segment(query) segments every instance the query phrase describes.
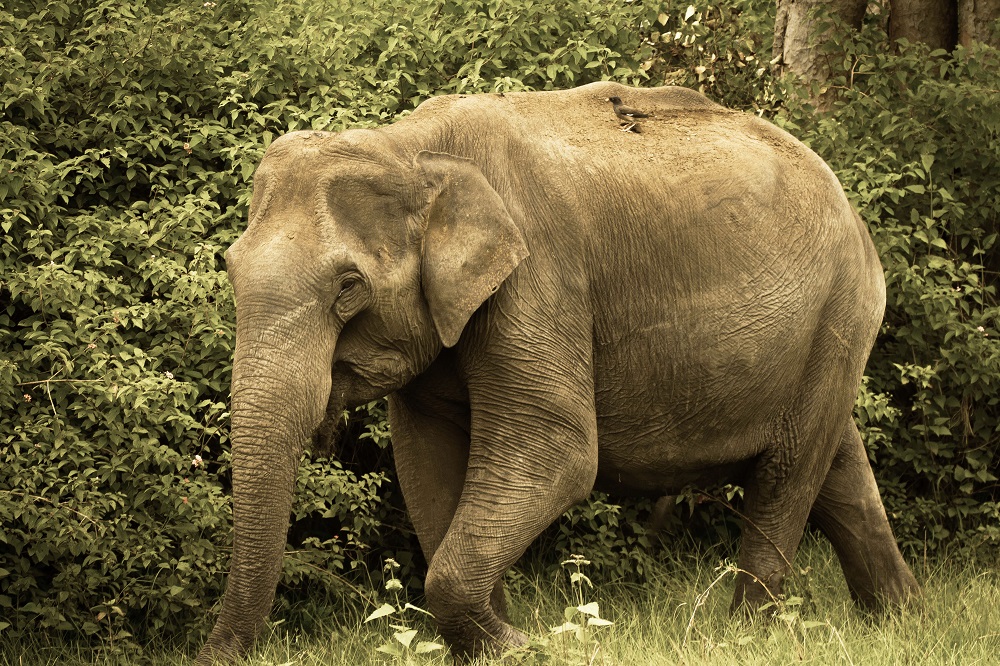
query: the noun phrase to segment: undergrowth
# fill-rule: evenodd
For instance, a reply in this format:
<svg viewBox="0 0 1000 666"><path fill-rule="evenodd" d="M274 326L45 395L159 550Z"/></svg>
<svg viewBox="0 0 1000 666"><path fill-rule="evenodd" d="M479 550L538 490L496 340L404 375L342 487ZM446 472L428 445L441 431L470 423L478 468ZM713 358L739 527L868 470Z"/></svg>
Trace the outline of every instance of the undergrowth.
<svg viewBox="0 0 1000 666"><path fill-rule="evenodd" d="M728 612L734 585L726 548L699 548L688 542L669 550L662 561L648 562L646 583L608 583L585 589L583 598L564 570L554 571L538 562L525 562L507 577L513 623L530 634L532 649L507 656L511 663L587 666L594 664L704 665L796 663L890 665L902 664L955 665L993 664L1000 641L994 610L1000 605L1000 574L989 560L920 561L914 569L924 589L924 598L906 609L879 617L865 616L853 606L832 548L820 537L808 536L801 549L776 618L768 625L735 620ZM295 666L391 664L446 664L451 659L441 651L399 658L375 650L397 630L365 620L365 614L378 607L374 600L361 612L328 607L314 599L297 611L314 619L309 632L274 624L246 663L250 666ZM162 666L185 665L190 657L175 645L156 643L142 650L134 646L113 650L71 647L41 635L20 643L0 640L0 666L115 666L138 663ZM599 606L599 616L612 622L587 642L577 641L572 631L568 643L554 641L553 628L565 624L568 611L589 604ZM433 623L416 617L411 625L425 637L434 637ZM403 603L420 604L419 597Z"/></svg>

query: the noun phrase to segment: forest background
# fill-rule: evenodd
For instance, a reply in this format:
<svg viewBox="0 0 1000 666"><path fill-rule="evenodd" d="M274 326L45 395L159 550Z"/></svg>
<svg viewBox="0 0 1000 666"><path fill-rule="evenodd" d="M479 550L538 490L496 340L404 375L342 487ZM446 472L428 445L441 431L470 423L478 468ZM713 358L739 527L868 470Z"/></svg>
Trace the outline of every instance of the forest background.
<svg viewBox="0 0 1000 666"><path fill-rule="evenodd" d="M808 144L832 166L873 235L888 276L888 311L855 409L897 537L909 556L996 558L1000 540L1000 436L997 224L1000 220L1000 61L995 32L955 28L941 38L902 28L888 5L861 3L862 11L789 16L789 3L757 0L630 2L501 0L246 0L219 2L13 0L0 9L0 508L0 636L23 637L39 630L99 641L181 634L199 642L222 591L231 545L227 400L234 335L232 296L222 255L244 226L253 170L273 137L294 129L338 130L388 124L434 94L560 89L606 78L641 86L672 84L697 88L719 103L766 117ZM384 405L377 401L351 414L336 460L306 454L302 467L278 599L278 618L309 590L349 600L393 557L405 566L401 578L417 589L423 564L394 481ZM655 511L662 542L650 527L653 503L596 495L549 528L529 554L554 566L569 553L585 553L593 563L591 578L642 581L650 554L683 537L730 545L736 533L739 488L692 488ZM791 45L808 36L809 63L801 65Z"/></svg>

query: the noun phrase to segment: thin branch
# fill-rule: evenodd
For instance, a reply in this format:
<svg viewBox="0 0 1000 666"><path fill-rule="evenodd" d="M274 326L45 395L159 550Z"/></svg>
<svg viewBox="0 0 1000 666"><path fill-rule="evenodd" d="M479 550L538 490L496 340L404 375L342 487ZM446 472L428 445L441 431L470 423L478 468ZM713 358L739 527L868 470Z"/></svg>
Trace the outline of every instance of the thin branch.
<svg viewBox="0 0 1000 666"><path fill-rule="evenodd" d="M99 525L98 521L91 517L81 512L66 506L61 502L58 502L42 496L31 495L22 491L10 490L0 490L0 493L6 493L10 495L18 495L25 498L46 502L54 506L76 514L79 516L88 520L96 526Z"/></svg>
<svg viewBox="0 0 1000 666"><path fill-rule="evenodd" d="M27 386L54 383L97 383L107 381L104 379L93 379L89 380L83 379L45 379L47 380L42 380L18 383L16 386Z"/></svg>
<svg viewBox="0 0 1000 666"><path fill-rule="evenodd" d="M703 495L727 508L755 529L771 544L781 557L791 571L792 565L789 559L787 558L782 550L770 536L747 516L733 507L730 503L717 497L710 493L705 491L698 491Z"/></svg>

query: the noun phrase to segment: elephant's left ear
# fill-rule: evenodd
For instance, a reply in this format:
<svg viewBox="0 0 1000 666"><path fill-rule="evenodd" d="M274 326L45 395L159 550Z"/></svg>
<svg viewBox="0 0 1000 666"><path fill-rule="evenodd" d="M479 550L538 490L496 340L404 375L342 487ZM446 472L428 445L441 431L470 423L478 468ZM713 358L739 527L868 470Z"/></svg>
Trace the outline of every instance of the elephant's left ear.
<svg viewBox="0 0 1000 666"><path fill-rule="evenodd" d="M429 193L425 216L427 223L423 241L422 272L422 287L441 341L447 348L455 345L470 317L528 255L525 239L511 217L502 199L471 160L442 153L422 151L416 156L415 165L422 174Z"/></svg>

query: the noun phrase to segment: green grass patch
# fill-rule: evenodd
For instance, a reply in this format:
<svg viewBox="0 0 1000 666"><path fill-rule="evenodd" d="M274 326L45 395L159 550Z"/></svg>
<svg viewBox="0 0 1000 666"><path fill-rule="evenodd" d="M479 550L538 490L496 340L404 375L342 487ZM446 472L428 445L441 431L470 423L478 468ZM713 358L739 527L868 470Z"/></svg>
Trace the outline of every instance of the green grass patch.
<svg viewBox="0 0 1000 666"><path fill-rule="evenodd" d="M571 566L555 572L524 565L509 575L511 613L516 624L532 637L532 649L512 656L512 664L742 664L994 664L1000 652L1000 624L995 615L1000 603L1000 572L986 559L915 562L914 569L924 589L924 599L900 612L876 618L864 615L854 608L833 551L825 540L807 536L786 589L787 595L770 624L742 622L729 616L734 566L716 550L704 552L676 550L663 561L648 563L646 584L608 583L591 587L570 584ZM363 621L376 607L331 608L317 602L295 607L292 621L275 624L247 663L256 666L298 666L384 664L450 664L452 659L444 652L396 657L377 651L378 646L393 643L399 617ZM129 644L107 644L97 649L62 645L40 636L26 644L0 643L0 666L48 666L149 664L167 666L189 663L194 646L151 645L143 649ZM567 609L596 602L600 617L614 622L609 626L590 626L581 637L571 630L555 635L551 629L567 622ZM403 622L417 631L412 643L437 640L432 622L414 611ZM587 614L576 612L572 621L584 625Z"/></svg>

